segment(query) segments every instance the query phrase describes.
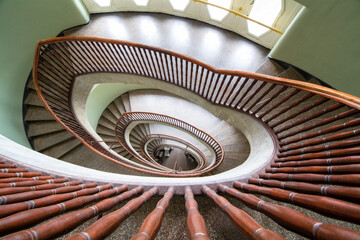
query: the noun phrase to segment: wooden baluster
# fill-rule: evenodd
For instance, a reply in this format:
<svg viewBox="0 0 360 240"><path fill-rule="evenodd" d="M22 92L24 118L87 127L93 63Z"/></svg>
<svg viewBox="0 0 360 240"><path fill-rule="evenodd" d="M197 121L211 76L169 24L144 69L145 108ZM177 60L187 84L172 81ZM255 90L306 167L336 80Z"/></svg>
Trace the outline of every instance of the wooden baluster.
<svg viewBox="0 0 360 240"><path fill-rule="evenodd" d="M220 184L218 186L219 190L228 194L240 200L247 206L257 211L264 213L276 222L285 228L311 239L331 239L333 240L354 239L352 240L359 239L360 235L359 232L342 227L317 221L290 208L266 202L250 194L242 193L233 188L230 188Z"/></svg>
<svg viewBox="0 0 360 240"><path fill-rule="evenodd" d="M109 235L116 230L119 225L132 213L136 211L143 204L150 199L150 198L158 193L158 187L154 187L146 192L141 195L141 196L130 201L128 203L118 210L103 217L97 221L85 230L81 232L66 238L66 240L75 239L93 239L91 240L103 239Z"/></svg>
<svg viewBox="0 0 360 240"><path fill-rule="evenodd" d="M201 215L198 210L198 206L191 189L190 187L186 187L185 190L185 197L186 201L185 206L188 214L186 224L187 222L187 227L190 239L193 240L210 240L210 238L208 235L204 219Z"/></svg>
<svg viewBox="0 0 360 240"><path fill-rule="evenodd" d="M254 113L250 113L252 109L256 104L260 103L265 96L273 89L276 87L276 84L270 84L270 85L267 90L263 92L260 96L256 98L252 104L245 110L244 111L244 112L248 112L248 113L252 114Z"/></svg>
<svg viewBox="0 0 360 240"><path fill-rule="evenodd" d="M118 196L106 199L92 206L67 214L63 215L52 220L48 222L42 224L31 229L20 231L3 237L3 239L16 239L29 240L38 239L36 240L45 239L53 239L57 237L65 234L90 219L104 212L109 210L115 206L119 203L142 191L142 187L138 187L126 192L121 194ZM128 186L122 186L112 189L118 194L126 190Z"/></svg>
<svg viewBox="0 0 360 240"><path fill-rule="evenodd" d="M157 233L161 226L162 221L165 211L169 204L170 200L171 200L174 193L174 191L173 187L172 187L168 189L163 198L159 201L155 209L147 217L144 221L139 231L135 236L130 239L133 240L143 240L154 239Z"/></svg>
<svg viewBox="0 0 360 240"><path fill-rule="evenodd" d="M252 112L253 115L255 115L266 106L267 106L267 104L274 100L277 97L288 88L285 86L283 86L270 97L261 104L257 109ZM257 117L262 118L259 116L262 116L266 115L267 111L263 112L265 113L259 114L260 115Z"/></svg>
<svg viewBox="0 0 360 240"><path fill-rule="evenodd" d="M58 183L50 184L46 184L28 187L18 187L0 188L0 195L5 195L19 193L23 192L36 191L50 189L55 189L60 187L69 186L79 185L82 184L82 181L74 181L72 182Z"/></svg>
<svg viewBox="0 0 360 240"><path fill-rule="evenodd" d="M257 82L257 80L253 79L252 80L252 81L246 89L244 93L243 93L241 97L234 105L235 108L240 109L242 108L239 105L246 96ZM246 101L245 104L247 103Z"/></svg>
<svg viewBox="0 0 360 240"><path fill-rule="evenodd" d="M30 209L42 207L65 201L74 198L86 195L94 194L98 192L99 192L99 188L87 188L88 189L84 189L76 191L72 191L68 193L58 194L53 195L31 200L32 201L21 202L3 205L0 205L0 218L11 215L12 214ZM93 182L90 186L94 187L97 185ZM84 188L86 188L87 187L85 185Z"/></svg>
<svg viewBox="0 0 360 240"><path fill-rule="evenodd" d="M294 122L287 125L275 131L276 134L300 125L311 120L321 116L325 114L333 111L339 108L344 106L344 105L340 103L336 103L320 111L314 113L309 116L307 116Z"/></svg>
<svg viewBox="0 0 360 240"><path fill-rule="evenodd" d="M259 118L263 118L265 116L269 113L271 112L282 104L284 103L294 96L301 91L299 89L295 89L288 94L282 99L277 103L260 115L259 114ZM273 116L263 122L267 123L272 119L275 117ZM274 84L275 86L277 85L275 84Z"/></svg>
<svg viewBox="0 0 360 240"><path fill-rule="evenodd" d="M242 80L242 77L238 77L238 78L235 82L234 87L233 85L227 98L224 103L227 106L232 106L233 103L249 79L248 78L244 78L243 82ZM233 93L239 84L239 86L238 89L234 95ZM228 101L233 95L233 98L231 102L229 104Z"/></svg>
<svg viewBox="0 0 360 240"><path fill-rule="evenodd" d="M0 163L0 167L1 169L6 168L17 168L17 166L13 164L10 164Z"/></svg>
<svg viewBox="0 0 360 240"><path fill-rule="evenodd" d="M256 96L267 83L268 82L263 81L257 89L255 90L254 91L248 98L239 108L240 109L244 110L244 107ZM261 82L259 81L255 81L254 79L254 82Z"/></svg>
<svg viewBox="0 0 360 240"><path fill-rule="evenodd" d="M4 183L0 183L0 188L15 187L20 187L33 186L46 184L55 183L61 183L68 182L68 179L62 178L61 179L57 179L41 180L34 180L28 181L14 182Z"/></svg>
<svg viewBox="0 0 360 240"><path fill-rule="evenodd" d="M0 219L0 235L7 234L16 230L20 230L45 220L56 215L61 214L67 211L73 210L84 206L89 203L101 199L106 198L116 193L117 192L113 189L103 191L102 192L103 188L108 189L113 186L110 184L98 187L100 193L96 194L87 196L82 196L59 204L33 209L15 214L4 218Z"/></svg>
<svg viewBox="0 0 360 240"><path fill-rule="evenodd" d="M294 118L299 115L308 111L315 107L320 105L330 100L331 99L325 98L320 98L320 99L316 101L311 104L310 104L296 112L292 114L291 114L287 117L283 118L272 124L267 124L270 126L268 127L274 128L280 125L281 124L286 122ZM280 131L282 128L278 130L277 129L276 133L280 133Z"/></svg>
<svg viewBox="0 0 360 240"><path fill-rule="evenodd" d="M329 151L327 152L313 153L301 155L294 156L284 157L277 159L275 159L275 162L280 162L295 161L299 161L311 159L322 158L336 157L354 155L360 153L360 148L356 147L352 148L350 148L338 150Z"/></svg>
<svg viewBox="0 0 360 240"><path fill-rule="evenodd" d="M267 168L266 171L268 173L313 173L334 174L355 173L360 173L360 164L348 164L350 165L329 166L321 166L301 167L292 168L294 167L273 168Z"/></svg>
<svg viewBox="0 0 360 240"><path fill-rule="evenodd" d="M270 239L286 239L278 234L266 229L245 212L241 209L237 208L224 198L216 194L217 193L206 186L202 186L202 192L206 194L210 198L211 198L222 211L226 213L231 220L244 236L249 239L267 240Z"/></svg>
<svg viewBox="0 0 360 240"><path fill-rule="evenodd" d="M20 178L25 177L25 178L41 176L41 173L35 172L21 172L19 173L0 173L0 178L5 178L18 177L22 177Z"/></svg>
<svg viewBox="0 0 360 240"><path fill-rule="evenodd" d="M259 187L255 185L238 182L234 182L234 186L237 188L241 188L241 190L260 194L282 202L288 202L309 209L327 216L355 223L360 223L360 206L358 205L335 199L328 197L305 194L298 193L276 188Z"/></svg>
<svg viewBox="0 0 360 240"><path fill-rule="evenodd" d="M289 131L289 132L284 134L280 136L278 136L278 139L281 140L288 137L316 128L327 124L332 122L338 120L348 117L355 114L359 112L359 110L355 109L351 109L349 110L336 115L319 121L315 123L301 128L293 131ZM287 143L286 139L285 141L282 141L281 145L286 144L288 144ZM345 123L344 128L346 125ZM360 123L355 123L358 124ZM321 136L321 131L320 134Z"/></svg>
<svg viewBox="0 0 360 240"><path fill-rule="evenodd" d="M290 150L298 149L299 148L311 146L333 141L340 140L352 137L357 136L360 134L360 129L356 129L356 130L349 131L336 134L325 137L319 139L315 139L310 141L306 141L300 144L296 144L280 148L279 151L282 152L287 152Z"/></svg>
<svg viewBox="0 0 360 240"><path fill-rule="evenodd" d="M347 147L358 146L360 143L360 139L355 139L357 140L348 140L330 144L314 146L306 148L294 150L277 154L277 156L281 158L281 157L292 156L300 154L307 153L320 152L325 150L338 149L345 148L345 151ZM352 135L357 135L358 133L351 132ZM321 139L325 142L327 142L327 138L323 138L325 139Z"/></svg>
<svg viewBox="0 0 360 240"><path fill-rule="evenodd" d="M312 93L308 93L301 98L288 105L282 109L277 113L272 115L272 116L265 120L263 121L266 123L270 122L272 120L280 115L285 113L294 107L298 106L301 103L315 95ZM268 114L268 113L272 111L282 103L286 101L280 101L279 104L277 104L273 107L265 112L264 114L260 115L261 118ZM289 100L288 99L296 94L301 91L296 89L289 95L291 96L287 96L283 99Z"/></svg>
<svg viewBox="0 0 360 240"><path fill-rule="evenodd" d="M37 176L39 177L34 177L30 178L22 177L24 178L19 177L11 178L13 177L7 178L3 178L1 179L0 177L0 183L4 183L19 182L26 181L39 180L43 180L54 179L54 177L52 176Z"/></svg>
<svg viewBox="0 0 360 240"><path fill-rule="evenodd" d="M325 183L337 185L353 185L358 186L360 181L360 174L333 175L310 174L292 174L278 173L274 174L266 173L268 174L263 173L259 174L260 178L269 179L285 180L296 181L301 181L315 183Z"/></svg>
<svg viewBox="0 0 360 240"><path fill-rule="evenodd" d="M332 158L322 159L315 159L300 161L291 161L280 163L273 163L272 162L271 167L291 167L310 166L329 165L351 164L353 164L360 163L360 156L349 156L347 157Z"/></svg>
<svg viewBox="0 0 360 240"><path fill-rule="evenodd" d="M24 172L28 172L28 170L26 169L13 168L5 169L7 168L2 168L1 170L0 168L0 172L3 173L17 173Z"/></svg>
<svg viewBox="0 0 360 240"><path fill-rule="evenodd" d="M295 190L296 191L305 193L310 194L322 195L332 197L343 199L349 201L360 202L360 187L346 187L328 186L324 186L307 183L301 182L285 182L274 180L267 180L256 178L251 178L247 180L252 184L262 185L270 187L275 187L285 189Z"/></svg>

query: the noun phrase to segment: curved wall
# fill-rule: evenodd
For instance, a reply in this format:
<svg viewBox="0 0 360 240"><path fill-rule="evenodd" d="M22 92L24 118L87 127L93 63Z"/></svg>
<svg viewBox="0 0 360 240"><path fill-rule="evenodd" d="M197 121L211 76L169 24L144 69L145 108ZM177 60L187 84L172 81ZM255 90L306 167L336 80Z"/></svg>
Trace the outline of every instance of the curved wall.
<svg viewBox="0 0 360 240"><path fill-rule="evenodd" d="M87 10L81 0L63 0L59 1L37 0L2 0L0 3L0 30L1 34L0 39L0 106L0 133L17 142L25 146L30 146L23 127L22 105L23 103L22 98L26 81L31 71L35 44L36 42L45 38L55 37L64 29L87 23L90 19Z"/></svg>
<svg viewBox="0 0 360 240"><path fill-rule="evenodd" d="M360 21L360 1L356 0L339 1L337 0L320 0L316 1L312 1L308 8L304 8L299 14L296 19L270 53L271 57L291 64L315 76L338 90L360 97L360 85L359 81L360 71L360 29L359 25Z"/></svg>

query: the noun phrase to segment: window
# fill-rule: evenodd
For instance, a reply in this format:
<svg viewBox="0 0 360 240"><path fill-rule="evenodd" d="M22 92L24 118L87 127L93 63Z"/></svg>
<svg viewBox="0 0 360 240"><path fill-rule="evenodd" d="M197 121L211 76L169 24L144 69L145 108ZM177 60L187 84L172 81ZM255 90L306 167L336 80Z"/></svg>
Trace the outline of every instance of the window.
<svg viewBox="0 0 360 240"><path fill-rule="evenodd" d="M175 10L184 11L184 10L187 6L189 2L189 0L169 0L172 6Z"/></svg>
<svg viewBox="0 0 360 240"><path fill-rule="evenodd" d="M207 5L208 10L211 18L218 21L222 21L224 17L228 14L228 11L218 8L213 6ZM209 3L212 3L228 9L231 7L231 0L208 0Z"/></svg>
<svg viewBox="0 0 360 240"><path fill-rule="evenodd" d="M254 4L251 11L249 15L249 17L260 22L269 26L272 26L281 11L282 7L282 0L254 0ZM249 33L250 33L256 36L259 36L263 34L268 31L269 31L269 29L258 24L250 21L248 19L248 27Z"/></svg>
<svg viewBox="0 0 360 240"><path fill-rule="evenodd" d="M135 4L139 6L147 6L149 1L150 0L134 0Z"/></svg>
<svg viewBox="0 0 360 240"><path fill-rule="evenodd" d="M107 7L111 5L111 0L93 0L101 7Z"/></svg>

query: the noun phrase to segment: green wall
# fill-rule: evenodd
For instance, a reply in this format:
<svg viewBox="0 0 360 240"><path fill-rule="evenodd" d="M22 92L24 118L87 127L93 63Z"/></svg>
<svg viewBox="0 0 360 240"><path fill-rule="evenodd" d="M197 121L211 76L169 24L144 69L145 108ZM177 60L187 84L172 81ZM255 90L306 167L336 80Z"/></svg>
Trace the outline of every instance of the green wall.
<svg viewBox="0 0 360 240"><path fill-rule="evenodd" d="M81 0L0 0L0 80L1 84L0 93L0 134L1 134L25 146L30 146L26 138L22 118L22 99L25 83L32 68L33 57L36 42L42 39L54 37L60 33L64 29L89 22L89 15Z"/></svg>
<svg viewBox="0 0 360 240"><path fill-rule="evenodd" d="M90 124L94 130L96 130L97 124L105 108L115 99L119 96L131 90L140 89L150 89L147 87L133 84L117 83L103 83L96 86L90 93L87 100L86 105L86 113Z"/></svg>
<svg viewBox="0 0 360 240"><path fill-rule="evenodd" d="M312 2L309 7L303 9L283 36L270 53L271 57L287 62L319 78L338 90L360 97L360 0L317 0Z"/></svg>

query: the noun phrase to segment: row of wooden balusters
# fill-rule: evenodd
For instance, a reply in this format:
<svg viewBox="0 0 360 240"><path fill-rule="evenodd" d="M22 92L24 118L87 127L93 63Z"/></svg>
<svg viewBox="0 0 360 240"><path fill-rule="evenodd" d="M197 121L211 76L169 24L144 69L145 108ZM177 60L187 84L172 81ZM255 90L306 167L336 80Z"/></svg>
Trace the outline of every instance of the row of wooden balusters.
<svg viewBox="0 0 360 240"><path fill-rule="evenodd" d="M30 172L26 169L17 168L16 165L0 161L0 231L1 239L50 239L66 234L88 220L109 210L118 204L140 193L143 195L129 201L121 208L101 218L85 230L66 239L102 239L114 232L117 228L127 217L158 192L158 188L154 187L143 193L144 188L140 186L129 190L125 185L114 187L110 184L99 186L93 182L84 184L80 181L70 181L66 179L43 176L37 172ZM358 224L360 220L360 205L328 197L296 193L276 188L259 187L253 184L292 189L313 194L321 195L325 192L330 196L358 202L360 198L359 188L321 187L312 184L285 182L251 178L248 183L234 182L234 188L225 186L221 184L217 185L218 190L242 201L245 205L270 217L277 223L290 230L306 237L316 239L360 239L360 233L346 228L317 221L290 208L270 203L260 199L251 194L240 192L236 188L248 192L260 194L280 201L289 202L335 218L343 219ZM237 228L249 239L284 239L282 236L262 226L241 209L235 207L227 200L208 187L203 185L202 192L212 199L229 217ZM131 239L153 239L159 230L164 213L174 193L173 188L169 188L154 210L144 221L138 233ZM187 221L187 226L190 239L210 239L206 229L205 222L198 210L196 201L190 187L185 187L186 210L188 214ZM97 204L81 209L81 208L93 202ZM42 222L57 215L61 215L47 222ZM67 214L62 214L69 211L74 211Z"/></svg>

